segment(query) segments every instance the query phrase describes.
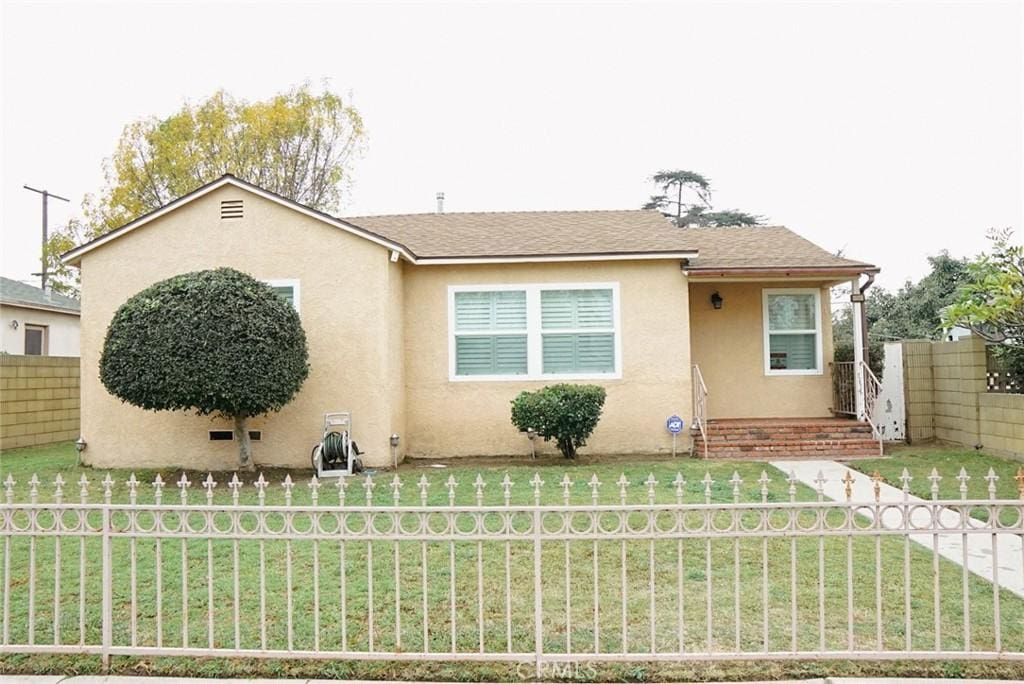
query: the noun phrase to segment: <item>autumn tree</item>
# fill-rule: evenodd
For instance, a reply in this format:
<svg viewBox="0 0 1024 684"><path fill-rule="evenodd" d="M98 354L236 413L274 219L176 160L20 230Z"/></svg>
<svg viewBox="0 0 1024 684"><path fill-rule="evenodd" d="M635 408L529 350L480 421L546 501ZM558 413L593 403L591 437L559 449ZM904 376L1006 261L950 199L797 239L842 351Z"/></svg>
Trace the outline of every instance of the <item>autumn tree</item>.
<svg viewBox="0 0 1024 684"><path fill-rule="evenodd" d="M764 217L737 210L713 210L711 182L704 176L695 172L683 170L662 170L652 176L651 180L658 188L658 194L652 195L642 208L649 210L658 210L680 227L697 226L712 227L761 225L764 221Z"/></svg>
<svg viewBox="0 0 1024 684"><path fill-rule="evenodd" d="M298 202L328 213L335 212L351 179L351 165L365 142L365 130L360 113L340 96L328 91L317 93L307 84L261 101L238 100L222 90L195 104L187 103L168 117L149 117L126 125L111 157L104 162L105 187L96 195L87 195L82 205L82 217L53 235L45 251L49 269L54 273L55 288L67 293L77 291L76 273L59 262L59 255L74 246L101 235L228 173Z"/></svg>

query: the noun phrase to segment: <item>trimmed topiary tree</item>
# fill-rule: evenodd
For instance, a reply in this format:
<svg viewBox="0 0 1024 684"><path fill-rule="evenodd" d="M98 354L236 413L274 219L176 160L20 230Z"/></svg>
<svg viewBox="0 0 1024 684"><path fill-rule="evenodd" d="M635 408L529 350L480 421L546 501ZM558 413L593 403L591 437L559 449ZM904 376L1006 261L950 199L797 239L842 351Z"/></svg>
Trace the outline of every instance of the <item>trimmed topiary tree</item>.
<svg viewBox="0 0 1024 684"><path fill-rule="evenodd" d="M110 393L128 403L149 410L194 410L200 415L219 415L233 420L241 469L253 469L248 418L279 410L291 401L309 374L306 337L296 310L269 286L237 270L222 268L179 275L155 284L128 299L116 312L108 329L100 362L100 379Z"/></svg>
<svg viewBox="0 0 1024 684"><path fill-rule="evenodd" d="M522 392L512 402L511 421L519 430L526 431L532 429L546 441L555 440L560 451L567 459L575 458L578 448L583 447L595 428L600 417L607 393L603 387L591 385L558 384L545 387L535 392Z"/></svg>

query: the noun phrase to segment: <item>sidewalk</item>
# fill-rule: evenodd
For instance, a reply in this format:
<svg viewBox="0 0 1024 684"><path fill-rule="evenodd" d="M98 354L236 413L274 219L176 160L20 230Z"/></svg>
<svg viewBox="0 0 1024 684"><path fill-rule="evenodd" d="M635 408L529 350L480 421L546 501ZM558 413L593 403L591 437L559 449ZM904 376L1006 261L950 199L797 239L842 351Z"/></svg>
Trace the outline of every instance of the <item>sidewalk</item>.
<svg viewBox="0 0 1024 684"><path fill-rule="evenodd" d="M998 555L998 574L1000 586L1024 598L1024 554L1021 535L996 533L994 542L991 534L969 534L967 538L967 567L969 571L991 582L994 576L993 547ZM874 502L874 484L868 476L834 461L819 460L815 461L774 461L770 463L788 476L792 472L798 481L816 490L819 471L826 480L823 490L826 497L838 501L845 501L845 486L842 481L848 471L853 475L852 500L856 502ZM962 534L939 534L938 545L939 555L961 566L965 560ZM903 490L881 482L880 502L900 504L905 500ZM891 509L882 513L882 525L888 529L902 529L902 514L899 510ZM943 526L956 527L960 526L961 514L944 507L940 513ZM931 551L935 542L931 533L910 534L910 539ZM931 518L928 510L920 509L911 513L911 522L926 526ZM929 501L910 495L909 501L931 506Z"/></svg>

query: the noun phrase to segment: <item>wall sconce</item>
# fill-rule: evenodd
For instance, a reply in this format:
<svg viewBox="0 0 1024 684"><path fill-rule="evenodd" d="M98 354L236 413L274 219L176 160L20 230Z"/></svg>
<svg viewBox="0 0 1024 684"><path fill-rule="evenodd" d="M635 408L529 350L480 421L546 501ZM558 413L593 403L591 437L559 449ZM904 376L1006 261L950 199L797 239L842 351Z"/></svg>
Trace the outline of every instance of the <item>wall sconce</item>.
<svg viewBox="0 0 1024 684"><path fill-rule="evenodd" d="M532 428L528 428L526 434L527 437L530 442L532 458L536 460L536 453L535 440L537 436L537 432Z"/></svg>
<svg viewBox="0 0 1024 684"><path fill-rule="evenodd" d="M712 305L715 310L719 310L722 309L723 303L724 301L722 296L716 291L711 295L710 300Z"/></svg>
<svg viewBox="0 0 1024 684"><path fill-rule="evenodd" d="M16 319L11 321L9 325L13 330L17 330L19 326L19 323Z"/></svg>

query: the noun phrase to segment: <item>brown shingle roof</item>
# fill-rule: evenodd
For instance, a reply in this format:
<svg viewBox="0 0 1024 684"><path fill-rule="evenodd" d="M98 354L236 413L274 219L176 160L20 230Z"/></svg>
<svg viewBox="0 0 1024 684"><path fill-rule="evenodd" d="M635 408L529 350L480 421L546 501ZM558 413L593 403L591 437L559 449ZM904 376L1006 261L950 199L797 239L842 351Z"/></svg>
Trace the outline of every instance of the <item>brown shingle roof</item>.
<svg viewBox="0 0 1024 684"><path fill-rule="evenodd" d="M700 252L690 263L690 270L749 268L871 268L869 264L837 257L784 227L678 228L656 211L619 210L614 211L481 212L477 213L440 213L346 217L341 220L406 246L418 258L450 258L584 255L589 254L624 254Z"/></svg>
<svg viewBox="0 0 1024 684"><path fill-rule="evenodd" d="M869 264L836 256L785 227L779 226L758 226L754 227L690 228L681 230L688 244L696 245L699 250L699 257L691 261L690 270L703 270L761 268L819 268L824 269L847 268L874 268Z"/></svg>
<svg viewBox="0 0 1024 684"><path fill-rule="evenodd" d="M404 245L419 258L451 258L650 253L675 253L693 250L678 230L658 212L638 210L614 210L610 211L551 211L448 213L348 217L340 219Z"/></svg>

